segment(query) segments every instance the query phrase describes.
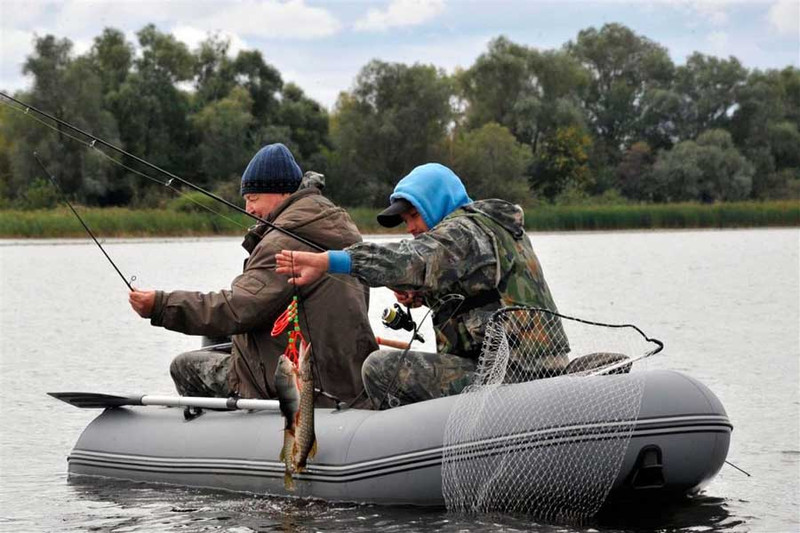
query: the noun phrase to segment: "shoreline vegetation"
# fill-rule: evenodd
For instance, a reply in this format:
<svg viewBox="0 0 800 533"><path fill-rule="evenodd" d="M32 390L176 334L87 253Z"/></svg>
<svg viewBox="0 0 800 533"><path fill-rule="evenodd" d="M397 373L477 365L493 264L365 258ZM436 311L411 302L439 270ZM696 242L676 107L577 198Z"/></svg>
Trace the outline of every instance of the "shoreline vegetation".
<svg viewBox="0 0 800 533"><path fill-rule="evenodd" d="M525 223L527 231L566 231L715 228L800 227L800 200L778 200L759 202L736 202L709 204L691 203L616 205L543 205L527 207ZM162 237L240 235L254 222L242 214L232 213L222 216L210 213L188 212L163 209L95 208L77 207L78 212L96 237ZM76 217L66 207L43 210L0 210L0 238L72 238L86 236L85 231ZM378 225L374 218L380 209L360 208L347 209L363 234L404 234L403 229L389 230Z"/></svg>

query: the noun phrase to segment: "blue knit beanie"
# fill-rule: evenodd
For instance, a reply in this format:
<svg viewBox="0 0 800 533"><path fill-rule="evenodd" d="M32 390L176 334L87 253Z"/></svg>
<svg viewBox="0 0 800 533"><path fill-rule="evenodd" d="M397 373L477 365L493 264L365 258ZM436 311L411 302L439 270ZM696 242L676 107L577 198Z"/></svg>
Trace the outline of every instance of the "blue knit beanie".
<svg viewBox="0 0 800 533"><path fill-rule="evenodd" d="M280 142L262 147L252 159L243 173L241 183L240 195L259 193L294 193L298 188L302 178L302 172L289 149Z"/></svg>

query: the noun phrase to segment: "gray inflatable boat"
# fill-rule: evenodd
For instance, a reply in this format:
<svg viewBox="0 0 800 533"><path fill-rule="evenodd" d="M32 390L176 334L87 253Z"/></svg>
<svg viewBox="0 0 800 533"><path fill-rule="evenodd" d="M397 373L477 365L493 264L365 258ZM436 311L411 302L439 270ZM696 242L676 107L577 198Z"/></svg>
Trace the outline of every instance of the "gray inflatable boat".
<svg viewBox="0 0 800 533"><path fill-rule="evenodd" d="M443 458L449 457L446 428L459 399L458 395L382 411L316 409L317 454L304 472L295 476L295 489L290 493L284 486L284 464L279 460L284 423L279 411L205 411L202 415L187 421L181 408L145 406L108 408L85 429L68 458L69 474L269 494L319 498L332 501L443 506ZM717 474L726 459L732 426L721 403L707 387L689 376L674 371L654 370L615 376L594 376L586 380L642 380L641 402L621 452L606 500L639 496L658 498L695 493ZM585 409L579 417L546 427L526 421L525 411L517 406L509 406L516 414L513 428L497 434L483 434L475 438L484 455L518 453L514 443L524 442L527 449L541 445L557 456L560 448L587 441L602 443L606 431L614 431L614 417L594 421ZM502 402L503 393L535 386L535 382L503 385L496 400ZM586 381L590 386L610 381Z"/></svg>

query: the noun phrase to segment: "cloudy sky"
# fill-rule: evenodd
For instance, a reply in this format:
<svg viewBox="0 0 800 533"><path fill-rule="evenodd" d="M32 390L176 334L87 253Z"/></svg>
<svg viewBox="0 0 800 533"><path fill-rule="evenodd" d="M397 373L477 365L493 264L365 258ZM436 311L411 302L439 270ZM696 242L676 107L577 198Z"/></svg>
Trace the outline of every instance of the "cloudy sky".
<svg viewBox="0 0 800 533"><path fill-rule="evenodd" d="M456 66L469 67L493 37L504 35L519 43L543 49L557 48L575 37L580 29L616 21L667 47L674 61L680 65L694 51L725 57L733 55L750 68L800 67L800 0L558 0L339 0L333 1L279 0L0 0L0 88L7 91L27 87L31 80L21 75L21 64L32 49L33 36L50 34L71 39L76 53L84 53L104 27L121 28L135 43L135 32L151 22L193 47L213 31L230 37L234 53L241 48L259 48L267 61L279 69L285 81L294 81L312 97L331 108L339 92L349 89L359 69L373 58L394 62L434 64L451 72Z"/></svg>

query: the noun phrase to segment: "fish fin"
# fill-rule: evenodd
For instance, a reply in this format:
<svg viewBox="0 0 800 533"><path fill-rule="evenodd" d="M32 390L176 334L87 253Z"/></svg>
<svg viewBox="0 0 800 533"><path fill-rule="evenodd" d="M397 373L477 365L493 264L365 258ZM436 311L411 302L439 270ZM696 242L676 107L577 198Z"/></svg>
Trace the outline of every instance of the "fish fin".
<svg viewBox="0 0 800 533"><path fill-rule="evenodd" d="M295 487L293 478L290 472L286 471L284 475L284 485L286 490L292 492L295 490Z"/></svg>

